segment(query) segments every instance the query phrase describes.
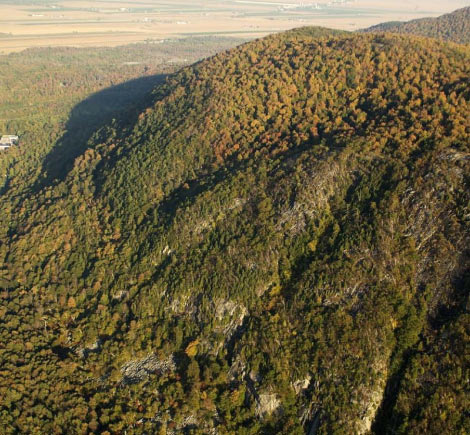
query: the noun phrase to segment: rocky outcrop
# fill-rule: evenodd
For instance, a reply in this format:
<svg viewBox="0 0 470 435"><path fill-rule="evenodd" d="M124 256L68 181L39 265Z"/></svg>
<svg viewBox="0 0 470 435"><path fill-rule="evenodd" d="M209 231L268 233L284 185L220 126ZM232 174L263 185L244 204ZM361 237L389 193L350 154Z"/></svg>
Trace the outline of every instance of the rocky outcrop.
<svg viewBox="0 0 470 435"><path fill-rule="evenodd" d="M166 360L160 360L157 355L152 354L142 359L131 361L125 364L121 368L122 378L120 382L123 385L129 385L139 383L148 378L152 374L161 374L170 372L175 370L176 366L174 360L173 355L170 355Z"/></svg>
<svg viewBox="0 0 470 435"><path fill-rule="evenodd" d="M277 395L275 394L264 393L259 395L259 399L257 405L256 414L257 412L258 417L263 418L268 417L274 414L282 414L282 410L281 403Z"/></svg>
<svg viewBox="0 0 470 435"><path fill-rule="evenodd" d="M388 358L381 358L379 357L374 365L374 368L376 372L376 382L370 387L362 387L359 393L362 398L360 405L362 412L356 424L356 433L360 435L370 433L371 428L384 397L387 377L387 362Z"/></svg>
<svg viewBox="0 0 470 435"><path fill-rule="evenodd" d="M96 341L91 344L90 345L76 348L75 351L78 356L82 358L87 358L87 356L91 353L97 353L100 351L102 343L100 339L97 339Z"/></svg>
<svg viewBox="0 0 470 435"><path fill-rule="evenodd" d="M221 324L220 328L226 338L226 342L230 339L238 327L240 327L243 323L244 319L248 313L247 309L243 305L235 303L234 301L218 300L215 305L215 317Z"/></svg>
<svg viewBox="0 0 470 435"><path fill-rule="evenodd" d="M305 379L301 379L294 382L292 385L297 396L298 395L302 393L306 390L307 390L310 385L312 377L309 374Z"/></svg>

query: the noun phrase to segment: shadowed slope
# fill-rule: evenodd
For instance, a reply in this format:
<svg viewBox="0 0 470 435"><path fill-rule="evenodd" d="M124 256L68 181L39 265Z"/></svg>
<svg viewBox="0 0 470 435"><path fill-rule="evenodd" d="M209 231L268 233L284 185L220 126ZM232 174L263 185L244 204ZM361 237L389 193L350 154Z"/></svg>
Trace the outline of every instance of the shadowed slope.
<svg viewBox="0 0 470 435"><path fill-rule="evenodd" d="M117 118L124 119L130 124L135 122L135 117L152 102L149 96L152 89L165 80L166 75L155 75L135 79L106 89L96 93L89 97L72 109L70 116L65 127L66 133L59 139L54 147L44 160L42 171L45 177L40 183L49 183L54 180L63 180L72 166L75 159L86 150L88 141L93 133Z"/></svg>

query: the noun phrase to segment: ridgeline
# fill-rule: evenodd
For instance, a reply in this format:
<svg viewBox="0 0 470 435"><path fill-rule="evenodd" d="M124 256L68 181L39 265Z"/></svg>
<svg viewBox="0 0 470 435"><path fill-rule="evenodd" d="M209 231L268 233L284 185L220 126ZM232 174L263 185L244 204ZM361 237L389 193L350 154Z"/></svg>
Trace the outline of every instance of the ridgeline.
<svg viewBox="0 0 470 435"><path fill-rule="evenodd" d="M411 34L464 44L470 44L470 6L436 18L428 18L418 19L407 22L389 22L376 25L362 31L364 32L388 32L404 34Z"/></svg>

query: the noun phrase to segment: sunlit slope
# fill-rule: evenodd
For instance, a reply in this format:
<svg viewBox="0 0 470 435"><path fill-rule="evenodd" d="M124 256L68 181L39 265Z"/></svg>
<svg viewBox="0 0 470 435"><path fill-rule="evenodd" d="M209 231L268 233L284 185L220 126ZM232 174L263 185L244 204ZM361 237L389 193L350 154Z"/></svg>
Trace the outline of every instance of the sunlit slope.
<svg viewBox="0 0 470 435"><path fill-rule="evenodd" d="M2 209L5 222L0 248L2 294L0 356L1 419L10 432L211 433L367 433L421 433L435 427L446 433L467 432L470 424L465 380L468 376L468 281L470 125L469 49L405 36L322 35L307 29L261 39L182 70L153 91L148 108L115 121L92 136L87 150L76 159L72 169L53 181L46 177L18 207L5 191Z"/></svg>

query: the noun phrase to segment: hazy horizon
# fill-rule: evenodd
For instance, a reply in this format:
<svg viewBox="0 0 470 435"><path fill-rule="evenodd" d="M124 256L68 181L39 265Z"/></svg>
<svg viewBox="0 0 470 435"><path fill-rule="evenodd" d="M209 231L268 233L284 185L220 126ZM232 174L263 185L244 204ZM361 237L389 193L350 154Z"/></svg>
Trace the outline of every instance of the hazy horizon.
<svg viewBox="0 0 470 435"><path fill-rule="evenodd" d="M419 18L436 16L470 5L470 0L431 1L417 0L397 0L392 3L384 1L360 0L307 1L301 0L194 0L190 3L180 0L167 1L155 0L33 0L22 1L0 0L1 31L0 36L0 53L7 53L33 47L56 46L113 46L139 42L157 42L163 39L208 35L244 37L248 39L307 25L320 26L353 31L388 21L405 21Z"/></svg>

